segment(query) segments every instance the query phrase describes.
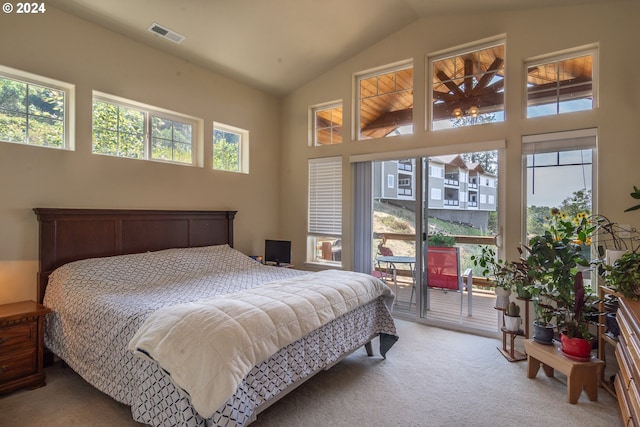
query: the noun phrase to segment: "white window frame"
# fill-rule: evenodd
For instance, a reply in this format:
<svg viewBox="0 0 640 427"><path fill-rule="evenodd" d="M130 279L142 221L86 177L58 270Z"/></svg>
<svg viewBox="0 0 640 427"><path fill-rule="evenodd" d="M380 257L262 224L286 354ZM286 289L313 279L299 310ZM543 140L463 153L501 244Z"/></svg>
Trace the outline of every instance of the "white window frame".
<svg viewBox="0 0 640 427"><path fill-rule="evenodd" d="M319 104L311 107L309 113L309 146L319 147L323 146L341 144L344 140L344 119L342 125L340 123L340 142L334 142L334 137L338 132L334 129L338 126L332 126L328 127L331 135L331 142L328 144L324 144L318 143L318 137L317 116L320 111L332 110L336 108L342 108L344 118L344 106L342 100L338 101L334 101L327 103Z"/></svg>
<svg viewBox="0 0 640 427"><path fill-rule="evenodd" d="M316 239L330 237L337 240L342 238L342 182L343 164L341 156L333 157L308 159L308 229L307 262L333 266L341 266L341 261L332 261L320 259L317 254Z"/></svg>
<svg viewBox="0 0 640 427"><path fill-rule="evenodd" d="M598 45L590 45L584 46L558 53L530 58L524 61L523 74L524 81L523 94L523 117L529 119L534 119L540 117L553 117L562 114L574 113L584 111L589 111L597 109L599 104L598 90L599 72ZM552 63L556 63L575 58L588 55L592 55L592 108L589 110L581 110L573 112L556 112L556 114L552 114L528 117L528 102L527 73L529 68L533 66L544 65Z"/></svg>
<svg viewBox="0 0 640 427"><path fill-rule="evenodd" d="M544 153L580 150L592 150L591 175L591 182L592 212L598 212L597 199L598 201L597 186L598 178L597 174L598 164L598 132L596 128L589 128L578 130L557 132L553 133L532 135L526 135L522 137L522 180L523 188L522 195L521 222L522 226L521 233L521 241L528 242L526 234L527 232L527 208L528 203L527 196L528 180L527 155Z"/></svg>
<svg viewBox="0 0 640 427"><path fill-rule="evenodd" d="M354 87L353 107L355 119L353 122L353 134L352 139L360 141L370 139L361 137L360 120L360 114L361 110L360 105L360 81L373 77L410 68L414 69L414 79L413 86L415 90L415 67L412 59L396 63L355 74L353 79ZM414 109L415 107L415 92L414 94ZM411 134L415 133L415 129L413 129ZM393 133L387 136L395 136Z"/></svg>
<svg viewBox="0 0 640 427"><path fill-rule="evenodd" d="M144 134L144 149L143 157L139 159L134 159L129 157L106 154L93 151L93 112L92 115L92 153L98 155L127 159L152 161L177 165L203 167L202 157L203 147L203 123L202 119L197 118L180 113L172 111L116 96L96 91L93 91L92 103L98 101L141 111L145 115ZM192 157L191 162L183 162L154 158L151 156L152 130L152 117L159 117L182 123L188 124L192 126Z"/></svg>
<svg viewBox="0 0 640 427"><path fill-rule="evenodd" d="M212 149L212 169L217 171L226 172L240 173L249 174L249 131L245 129L217 122L213 122ZM240 170L234 170L218 169L213 166L213 156L215 152L215 131L217 130L240 135L239 156L238 165Z"/></svg>
<svg viewBox="0 0 640 427"><path fill-rule="evenodd" d="M57 90L64 92L65 99L64 103L63 134L63 143L61 147L31 144L27 142L23 142L0 140L0 141L35 147L58 149L68 150L71 151L75 150L75 85L20 70L0 65L0 76L7 79L13 80L31 85L35 85ZM27 111L27 117L31 114Z"/></svg>

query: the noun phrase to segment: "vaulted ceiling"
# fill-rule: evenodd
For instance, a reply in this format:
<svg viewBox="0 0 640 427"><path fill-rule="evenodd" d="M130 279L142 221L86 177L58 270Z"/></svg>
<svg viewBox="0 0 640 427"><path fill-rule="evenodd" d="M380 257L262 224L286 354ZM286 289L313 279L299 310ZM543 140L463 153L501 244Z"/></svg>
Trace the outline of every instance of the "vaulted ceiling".
<svg viewBox="0 0 640 427"><path fill-rule="evenodd" d="M609 2L613 0L47 0L47 7L53 6L139 41L276 95L284 95L310 81L345 60L418 19L428 17L533 8ZM177 44L148 30L155 23L186 38Z"/></svg>

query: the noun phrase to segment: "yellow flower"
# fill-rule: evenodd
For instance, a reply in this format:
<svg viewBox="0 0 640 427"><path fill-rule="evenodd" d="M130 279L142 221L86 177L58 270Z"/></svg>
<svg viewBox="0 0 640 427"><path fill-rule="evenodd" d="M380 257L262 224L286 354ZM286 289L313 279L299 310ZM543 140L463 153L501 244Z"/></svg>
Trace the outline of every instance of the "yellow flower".
<svg viewBox="0 0 640 427"><path fill-rule="evenodd" d="M587 245L591 245L592 241L593 240L589 237L587 237L586 240L585 244Z"/></svg>

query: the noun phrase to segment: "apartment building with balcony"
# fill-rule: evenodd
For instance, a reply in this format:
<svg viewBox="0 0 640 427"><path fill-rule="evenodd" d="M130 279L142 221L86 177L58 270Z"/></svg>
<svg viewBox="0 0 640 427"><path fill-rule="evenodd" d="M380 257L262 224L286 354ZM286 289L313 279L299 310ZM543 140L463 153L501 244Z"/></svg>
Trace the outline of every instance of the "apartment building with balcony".
<svg viewBox="0 0 640 427"><path fill-rule="evenodd" d="M472 225L486 230L489 219L489 213L497 210L497 176L487 171L478 163L466 163L460 155L429 157L427 172L427 206L430 217ZM374 197L378 200L388 202L414 209L416 185L416 159L374 162Z"/></svg>

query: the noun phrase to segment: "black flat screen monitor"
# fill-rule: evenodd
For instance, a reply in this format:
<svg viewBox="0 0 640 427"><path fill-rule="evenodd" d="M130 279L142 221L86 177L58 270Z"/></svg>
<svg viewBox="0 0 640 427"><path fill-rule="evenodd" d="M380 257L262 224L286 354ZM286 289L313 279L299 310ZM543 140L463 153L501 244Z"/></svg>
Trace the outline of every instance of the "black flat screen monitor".
<svg viewBox="0 0 640 427"><path fill-rule="evenodd" d="M278 265L291 263L291 241L275 240L265 240L265 256L264 260L266 264L274 264Z"/></svg>

